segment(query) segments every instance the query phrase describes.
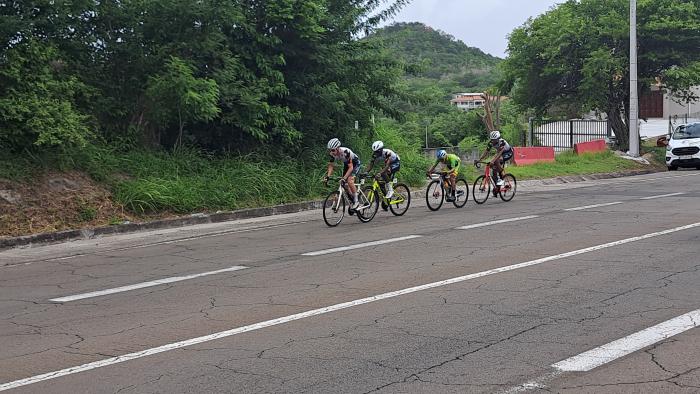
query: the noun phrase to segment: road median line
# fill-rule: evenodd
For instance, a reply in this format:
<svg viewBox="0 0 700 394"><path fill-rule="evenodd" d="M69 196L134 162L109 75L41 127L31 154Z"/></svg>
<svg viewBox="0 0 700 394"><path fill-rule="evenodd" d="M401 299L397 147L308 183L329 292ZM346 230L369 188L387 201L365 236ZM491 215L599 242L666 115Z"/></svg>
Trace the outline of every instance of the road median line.
<svg viewBox="0 0 700 394"><path fill-rule="evenodd" d="M527 267L625 244L651 238L670 234L694 228L700 227L700 222L692 224L594 246L499 268L403 289L341 303L240 327L140 351L68 368L5 383L0 385L0 391L12 389L77 373L117 364L132 360L181 348L191 346L261 329L357 306L421 291L431 289Z"/></svg>

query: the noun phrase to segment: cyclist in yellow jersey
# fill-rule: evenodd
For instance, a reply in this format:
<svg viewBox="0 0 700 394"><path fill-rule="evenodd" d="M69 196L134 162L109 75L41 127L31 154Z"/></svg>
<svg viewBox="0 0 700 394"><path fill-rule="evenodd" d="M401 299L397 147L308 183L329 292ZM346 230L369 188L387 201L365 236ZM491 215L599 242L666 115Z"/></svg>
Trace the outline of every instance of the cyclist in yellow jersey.
<svg viewBox="0 0 700 394"><path fill-rule="evenodd" d="M428 170L427 175L430 176L434 171L438 164L442 163L444 168L449 175L449 180L451 188L451 195L446 197L446 201L451 202L455 201L456 179L459 173L459 168L462 160L455 154L449 154L444 150L438 150L436 154L437 162Z"/></svg>

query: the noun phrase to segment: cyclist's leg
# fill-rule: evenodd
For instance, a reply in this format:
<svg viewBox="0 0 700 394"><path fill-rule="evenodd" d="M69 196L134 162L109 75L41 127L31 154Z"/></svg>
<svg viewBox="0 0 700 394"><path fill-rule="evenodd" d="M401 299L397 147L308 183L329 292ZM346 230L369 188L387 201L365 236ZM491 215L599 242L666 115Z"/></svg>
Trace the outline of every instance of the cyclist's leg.
<svg viewBox="0 0 700 394"><path fill-rule="evenodd" d="M392 182L395 176L395 173L399 171L400 167L400 163L397 161L396 163L392 163L388 169L388 173L385 179L386 179L387 185L387 198L392 198L393 196L393 186Z"/></svg>
<svg viewBox="0 0 700 394"><path fill-rule="evenodd" d="M498 186L501 186L497 183L502 182L503 168L502 166L503 162L503 158L500 158L494 163L493 168L493 173L494 179L495 179Z"/></svg>

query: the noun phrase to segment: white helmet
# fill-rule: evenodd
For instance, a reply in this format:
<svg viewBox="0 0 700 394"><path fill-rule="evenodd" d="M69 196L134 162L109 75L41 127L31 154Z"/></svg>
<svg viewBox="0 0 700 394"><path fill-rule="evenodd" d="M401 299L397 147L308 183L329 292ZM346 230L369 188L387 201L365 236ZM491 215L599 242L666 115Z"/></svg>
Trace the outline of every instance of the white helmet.
<svg viewBox="0 0 700 394"><path fill-rule="evenodd" d="M382 141L375 141L372 145L372 151L376 151L375 152L380 150L383 149L384 145Z"/></svg>
<svg viewBox="0 0 700 394"><path fill-rule="evenodd" d="M333 138L328 142L327 147L329 149L335 149L341 146L341 143L339 139L337 138Z"/></svg>
<svg viewBox="0 0 700 394"><path fill-rule="evenodd" d="M501 133L499 131L495 130L490 133L490 139L493 140L500 139L501 135Z"/></svg>

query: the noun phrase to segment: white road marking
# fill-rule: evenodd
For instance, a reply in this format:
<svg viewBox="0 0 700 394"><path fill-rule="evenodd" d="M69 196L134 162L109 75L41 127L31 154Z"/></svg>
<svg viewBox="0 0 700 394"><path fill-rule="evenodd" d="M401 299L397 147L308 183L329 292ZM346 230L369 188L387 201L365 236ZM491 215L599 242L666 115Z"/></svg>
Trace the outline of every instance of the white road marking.
<svg viewBox="0 0 700 394"><path fill-rule="evenodd" d="M660 198L675 196L682 195L686 193L680 192L677 193L674 193L659 195L641 198L639 199L642 200L648 200Z"/></svg>
<svg viewBox="0 0 700 394"><path fill-rule="evenodd" d="M493 221L464 226L458 227L455 229L464 230L476 228L488 226L498 224L511 222L537 218L540 216L538 215L532 215L528 216L506 219Z"/></svg>
<svg viewBox="0 0 700 394"><path fill-rule="evenodd" d="M608 206L620 204L622 204L623 203L619 201L617 202L606 203L600 204L590 205L565 209L563 210L566 211L576 211L588 209L593 208Z"/></svg>
<svg viewBox="0 0 700 394"><path fill-rule="evenodd" d="M700 326L700 309L698 309L648 328L625 337L559 362L552 365L556 369L567 372L585 372L651 345L696 327Z"/></svg>
<svg viewBox="0 0 700 394"><path fill-rule="evenodd" d="M687 225L590 247L504 267L458 277L359 299L282 317L182 341L81 365L30 377L6 383L0 385L0 391L12 389L60 377L120 363L172 350L228 337L239 334L324 314L356 306L396 297L403 295L462 282L503 272L510 271L547 262L603 249L699 227L700 222Z"/></svg>
<svg viewBox="0 0 700 394"><path fill-rule="evenodd" d="M420 235L411 235L407 236L388 239L357 244L348 246L329 249L322 250L313 252L303 253L302 256L316 256L334 253L350 250L379 245L413 239L423 237Z"/></svg>
<svg viewBox="0 0 700 394"><path fill-rule="evenodd" d="M167 278L125 286L109 289L74 295L51 299L48 301L61 303L96 297L128 291L171 283L208 276L228 272L236 271L248 268L244 266L233 266L228 268L219 270L184 276Z"/></svg>

